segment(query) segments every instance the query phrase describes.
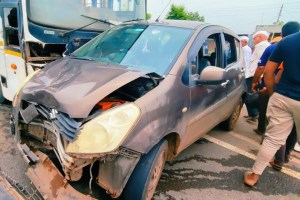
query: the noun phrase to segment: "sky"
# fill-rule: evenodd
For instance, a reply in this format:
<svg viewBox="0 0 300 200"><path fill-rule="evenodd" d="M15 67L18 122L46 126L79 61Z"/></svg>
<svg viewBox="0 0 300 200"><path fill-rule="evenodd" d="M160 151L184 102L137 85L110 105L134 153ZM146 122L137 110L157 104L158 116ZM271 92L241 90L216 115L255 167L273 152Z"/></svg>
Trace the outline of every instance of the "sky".
<svg viewBox="0 0 300 200"><path fill-rule="evenodd" d="M170 5L168 0L147 0L147 13L151 14L151 19L156 19L160 14L163 20L169 11L172 4L184 6L186 11L191 12L198 12L200 15L205 17L205 22L221 25L229 28L239 34L251 34L255 31L256 25L271 25L276 22L279 16L279 20L284 22L293 21L298 21L300 24L300 0L247 0L249 1L241 0L171 0ZM280 16L279 14L282 5L282 10Z"/></svg>

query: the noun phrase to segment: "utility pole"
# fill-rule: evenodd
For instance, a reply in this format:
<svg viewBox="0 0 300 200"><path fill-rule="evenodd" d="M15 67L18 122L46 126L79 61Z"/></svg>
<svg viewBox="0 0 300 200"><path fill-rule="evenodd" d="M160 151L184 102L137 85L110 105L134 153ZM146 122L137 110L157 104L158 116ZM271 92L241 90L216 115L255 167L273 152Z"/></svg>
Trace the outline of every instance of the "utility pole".
<svg viewBox="0 0 300 200"><path fill-rule="evenodd" d="M279 12L277 19L277 20L274 25L279 25L279 22L281 14L283 7L283 5L282 5ZM275 33L273 31L272 36L270 40L272 40L274 37Z"/></svg>
<svg viewBox="0 0 300 200"><path fill-rule="evenodd" d="M276 23L277 26L279 23L280 18L283 7L283 4L280 9Z"/></svg>

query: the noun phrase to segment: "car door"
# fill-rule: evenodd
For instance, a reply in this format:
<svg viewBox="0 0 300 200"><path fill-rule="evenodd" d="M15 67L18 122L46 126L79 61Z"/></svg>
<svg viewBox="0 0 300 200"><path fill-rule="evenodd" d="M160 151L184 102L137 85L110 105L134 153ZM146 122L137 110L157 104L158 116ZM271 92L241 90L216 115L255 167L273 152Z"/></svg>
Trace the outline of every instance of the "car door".
<svg viewBox="0 0 300 200"><path fill-rule="evenodd" d="M195 79L197 79L205 67L210 66L223 67L224 51L222 44L222 34L221 36L222 29L217 26L208 26L200 31L188 53L188 64L185 70L189 78L184 84L189 88L190 94L190 108L188 112L186 132L182 141L183 148L193 143L219 123L222 116L218 111L221 103L226 97L227 93L226 89L226 85L221 84L213 85L206 85L196 84Z"/></svg>
<svg viewBox="0 0 300 200"><path fill-rule="evenodd" d="M227 82L226 86L227 94L227 99L225 103L224 104L226 108L224 111L228 115L230 115L232 111L239 101L243 92L244 92L244 83L243 85L244 77L242 72L243 58L242 60L241 48L239 40L238 40L236 35L227 30L224 30L222 34L222 45L224 46L224 50L225 54L223 62L224 64L224 68L226 71L226 78Z"/></svg>

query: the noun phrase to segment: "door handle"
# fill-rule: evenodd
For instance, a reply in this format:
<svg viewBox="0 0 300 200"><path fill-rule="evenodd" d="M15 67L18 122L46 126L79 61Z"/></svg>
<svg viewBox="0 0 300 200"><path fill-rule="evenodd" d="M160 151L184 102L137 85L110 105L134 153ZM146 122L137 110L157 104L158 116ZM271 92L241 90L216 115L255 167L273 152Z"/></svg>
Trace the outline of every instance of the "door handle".
<svg viewBox="0 0 300 200"><path fill-rule="evenodd" d="M229 83L229 80L224 81L226 82L221 83L221 86L224 87Z"/></svg>

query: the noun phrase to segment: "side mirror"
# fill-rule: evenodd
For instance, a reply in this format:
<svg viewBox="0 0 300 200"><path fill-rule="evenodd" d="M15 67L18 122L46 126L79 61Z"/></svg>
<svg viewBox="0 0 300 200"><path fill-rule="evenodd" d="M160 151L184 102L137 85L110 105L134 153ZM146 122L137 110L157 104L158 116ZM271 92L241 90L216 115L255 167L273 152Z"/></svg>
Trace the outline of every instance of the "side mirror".
<svg viewBox="0 0 300 200"><path fill-rule="evenodd" d="M218 67L212 66L208 66L204 68L200 74L199 78L196 80L196 84L207 85L217 85L222 83L226 81L225 78L226 72L227 71L223 69Z"/></svg>

